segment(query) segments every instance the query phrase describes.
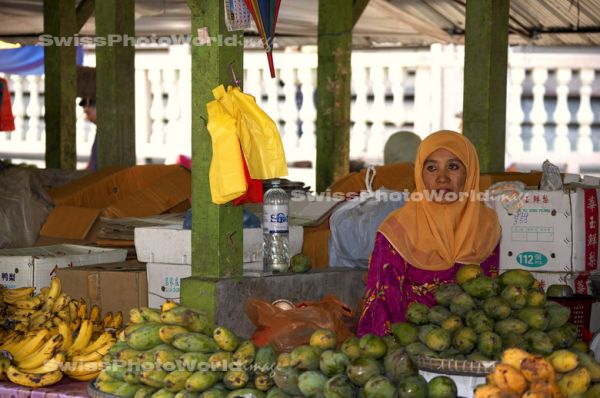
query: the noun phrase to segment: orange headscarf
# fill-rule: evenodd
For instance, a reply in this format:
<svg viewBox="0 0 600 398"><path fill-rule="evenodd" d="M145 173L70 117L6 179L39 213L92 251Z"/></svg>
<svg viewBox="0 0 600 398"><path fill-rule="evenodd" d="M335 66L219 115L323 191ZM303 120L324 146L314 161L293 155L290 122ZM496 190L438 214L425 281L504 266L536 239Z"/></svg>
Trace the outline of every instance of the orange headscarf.
<svg viewBox="0 0 600 398"><path fill-rule="evenodd" d="M425 200L409 200L405 205L388 216L380 226L379 230L406 261L419 269L435 271L449 269L456 263L468 264L472 263L479 264L492 253L500 238L500 226L495 212L471 194L479 193L479 162L475 147L467 138L458 133L450 131L438 131L424 139L418 149L415 165L415 174L416 192L423 193L425 189L422 173L424 163L430 154L441 148L448 150L460 159L465 166L467 174L464 191L470 193L468 198L447 204L443 204Z"/></svg>

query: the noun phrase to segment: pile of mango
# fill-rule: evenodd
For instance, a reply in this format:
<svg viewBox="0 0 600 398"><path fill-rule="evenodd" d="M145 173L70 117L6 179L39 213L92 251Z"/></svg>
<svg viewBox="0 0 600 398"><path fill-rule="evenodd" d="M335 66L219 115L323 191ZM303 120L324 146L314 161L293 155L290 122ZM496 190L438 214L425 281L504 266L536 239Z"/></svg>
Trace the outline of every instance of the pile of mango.
<svg viewBox="0 0 600 398"><path fill-rule="evenodd" d="M502 360L488 376L486 384L478 386L475 390L475 398L496 398L500 397L511 398L577 398L595 398L600 397L600 384L591 385L593 381L600 381L600 365L591 357L584 353L565 350L558 350L546 358L534 355L517 348L513 348L503 351Z"/></svg>
<svg viewBox="0 0 600 398"><path fill-rule="evenodd" d="M392 334L400 345L404 346L411 355L482 361L499 360L503 350L514 347L543 356L551 355L555 350L573 348L583 352L587 350L586 344L577 340L577 327L569 322L570 309L548 299L540 285L529 272L522 270L509 270L494 278L484 276L479 265L465 265L459 269L455 284L442 284L434 292L436 304L430 308L420 303L411 303L407 310L407 321L391 325Z"/></svg>
<svg viewBox="0 0 600 398"><path fill-rule="evenodd" d="M341 398L366 397L455 398L457 389L451 378L440 376L426 382L406 351L391 340L369 334L361 338L351 337L338 347L336 335L331 330L321 329L313 333L308 344L297 347L290 353L278 353L269 345L258 348L250 341L243 341L231 331L223 327L213 328L202 313L168 301L160 310L147 308L132 310L130 316L133 323L122 332L118 341L104 358L105 367L94 382L95 387L102 392L126 398L223 398L246 397L265 398L310 397Z"/></svg>

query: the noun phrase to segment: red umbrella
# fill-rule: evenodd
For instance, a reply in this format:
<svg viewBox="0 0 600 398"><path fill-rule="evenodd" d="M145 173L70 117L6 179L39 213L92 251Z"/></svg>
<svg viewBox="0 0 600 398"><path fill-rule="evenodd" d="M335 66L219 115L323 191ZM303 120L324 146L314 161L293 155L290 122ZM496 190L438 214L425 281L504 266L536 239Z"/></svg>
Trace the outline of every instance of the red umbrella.
<svg viewBox="0 0 600 398"><path fill-rule="evenodd" d="M278 16L281 0L244 0L254 20L266 51L268 60L271 77L275 77L275 71L272 52L273 48L273 40Z"/></svg>

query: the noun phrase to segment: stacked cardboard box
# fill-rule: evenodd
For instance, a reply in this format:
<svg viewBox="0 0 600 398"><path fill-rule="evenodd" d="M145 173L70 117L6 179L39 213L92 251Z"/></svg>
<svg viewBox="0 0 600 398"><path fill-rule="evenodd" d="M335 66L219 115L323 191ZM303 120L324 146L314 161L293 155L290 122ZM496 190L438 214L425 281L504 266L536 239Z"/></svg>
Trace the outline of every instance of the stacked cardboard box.
<svg viewBox="0 0 600 398"><path fill-rule="evenodd" d="M38 289L50 285L50 279L59 267L72 267L124 261L128 252L123 249L108 249L64 244L53 246L0 250L0 284L8 288L15 288L29 286L33 286Z"/></svg>

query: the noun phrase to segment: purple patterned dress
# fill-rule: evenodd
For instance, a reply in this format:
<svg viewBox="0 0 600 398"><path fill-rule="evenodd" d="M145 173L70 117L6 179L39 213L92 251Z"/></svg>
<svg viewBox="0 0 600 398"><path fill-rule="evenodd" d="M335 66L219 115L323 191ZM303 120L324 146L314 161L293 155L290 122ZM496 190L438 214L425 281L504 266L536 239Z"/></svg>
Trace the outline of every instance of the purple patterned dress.
<svg viewBox="0 0 600 398"><path fill-rule="evenodd" d="M370 333L382 336L388 334L392 323L404 321L408 304L415 301L431 306L435 305L435 300L432 293L433 289L441 283L454 281L456 272L462 264L457 264L451 269L440 271L426 271L416 268L409 264L405 260L392 246L382 233L377 232L376 239L369 266L367 286L364 302L364 308L359 323L357 333L359 337L365 334ZM499 245L494 251L481 265L486 275L497 275L499 262Z"/></svg>

